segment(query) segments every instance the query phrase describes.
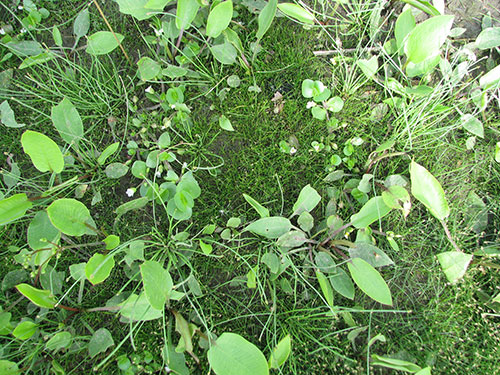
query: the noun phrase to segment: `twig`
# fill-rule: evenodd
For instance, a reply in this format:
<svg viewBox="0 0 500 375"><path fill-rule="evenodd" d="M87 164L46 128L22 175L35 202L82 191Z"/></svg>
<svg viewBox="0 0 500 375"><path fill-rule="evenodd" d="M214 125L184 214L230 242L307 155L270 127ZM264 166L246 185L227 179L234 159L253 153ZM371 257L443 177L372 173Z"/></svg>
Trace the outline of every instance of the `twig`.
<svg viewBox="0 0 500 375"><path fill-rule="evenodd" d="M452 237L448 227L447 226L446 222L444 220L440 220L440 221L451 244L452 244L456 251L461 252L463 252L462 251L458 246Z"/></svg>

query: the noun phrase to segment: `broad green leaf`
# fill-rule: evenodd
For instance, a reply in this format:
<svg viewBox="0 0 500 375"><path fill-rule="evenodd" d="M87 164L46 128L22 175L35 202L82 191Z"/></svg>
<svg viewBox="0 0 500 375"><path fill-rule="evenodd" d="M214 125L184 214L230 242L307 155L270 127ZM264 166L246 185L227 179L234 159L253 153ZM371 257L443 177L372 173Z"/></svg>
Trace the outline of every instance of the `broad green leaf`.
<svg viewBox="0 0 500 375"><path fill-rule="evenodd" d="M261 259L261 262L268 266L268 269L269 267L271 273L276 274L279 272L281 263L277 255L272 252L267 252L269 253L264 254Z"/></svg>
<svg viewBox="0 0 500 375"><path fill-rule="evenodd" d="M34 131L28 130L22 134L21 141L24 152L29 155L35 167L41 172L47 172L47 171L59 173L64 169L64 159L61 151L56 143L48 137L43 134Z"/></svg>
<svg viewBox="0 0 500 375"><path fill-rule="evenodd" d="M377 247L369 243L361 242L356 242L354 247L349 249L348 251L351 258L360 258L364 260L374 267L380 267L394 264L394 262L388 257L386 253Z"/></svg>
<svg viewBox="0 0 500 375"><path fill-rule="evenodd" d="M99 156L97 160L98 164L100 165L104 165L107 159L112 155L118 150L120 143L116 142L106 147L103 151ZM128 172L128 167L127 170Z"/></svg>
<svg viewBox="0 0 500 375"><path fill-rule="evenodd" d="M98 284L106 280L109 276L115 264L114 257L111 255L105 255L97 253L90 258L85 267L85 274L87 279L94 285Z"/></svg>
<svg viewBox="0 0 500 375"><path fill-rule="evenodd" d="M289 356L291 352L291 337L289 334L283 338L276 346L273 350L270 356L268 361L268 365L270 369L277 369L282 366Z"/></svg>
<svg viewBox="0 0 500 375"><path fill-rule="evenodd" d="M24 125L26 124L21 124L16 122L14 112L11 108L7 100L4 100L0 105L0 122L1 122L6 126L12 128L18 128L26 126Z"/></svg>
<svg viewBox="0 0 500 375"><path fill-rule="evenodd" d="M302 82L301 89L302 95L306 98L311 98L319 96L325 89L324 84L320 81L313 81L310 79L306 79Z"/></svg>
<svg viewBox="0 0 500 375"><path fill-rule="evenodd" d="M433 17L419 24L409 33L408 38L404 46L404 51L409 62L416 64L435 56L440 53L440 49L449 34L453 24L454 16L447 15Z"/></svg>
<svg viewBox="0 0 500 375"><path fill-rule="evenodd" d="M11 50L15 55L19 57L34 56L38 55L44 52L42 45L38 42L31 40L24 40L20 41L10 41L4 45Z"/></svg>
<svg viewBox="0 0 500 375"><path fill-rule="evenodd" d="M182 339L184 343L184 348L188 353L192 353L193 349L192 339L192 333L189 324L183 316L178 312L172 309L175 319L175 330L180 334Z"/></svg>
<svg viewBox="0 0 500 375"><path fill-rule="evenodd" d="M207 36L214 38L218 37L228 26L231 21L233 14L233 5L232 0L227 0L220 3L213 8L210 13L207 20L206 28L206 32Z"/></svg>
<svg viewBox="0 0 500 375"><path fill-rule="evenodd" d="M105 352L108 348L114 345L114 341L110 332L105 328L101 328L94 332L88 344L88 351L91 359L97 355L97 354Z"/></svg>
<svg viewBox="0 0 500 375"><path fill-rule="evenodd" d="M241 40L236 32L232 30L232 29L228 27L223 32L224 37L226 41L233 45L240 53L244 54L244 49Z"/></svg>
<svg viewBox="0 0 500 375"><path fill-rule="evenodd" d="M261 351L253 344L246 340L242 337L234 333L224 332L209 349L207 355L209 363L216 375L268 375L269 371L267 362Z"/></svg>
<svg viewBox="0 0 500 375"><path fill-rule="evenodd" d="M304 212L309 212L313 210L321 200L321 197L317 191L308 184L303 188L300 193L298 198L293 207L293 215L299 215Z"/></svg>
<svg viewBox="0 0 500 375"><path fill-rule="evenodd" d="M243 194L244 199L255 209L260 216L262 218L269 217L269 210L263 206L258 202L247 194Z"/></svg>
<svg viewBox="0 0 500 375"><path fill-rule="evenodd" d="M480 49L489 49L494 48L500 46L500 27L490 27L481 31L481 32L477 37L475 43L476 47Z"/></svg>
<svg viewBox="0 0 500 375"><path fill-rule="evenodd" d="M342 109L344 105L344 101L338 96L334 96L325 102L325 108L334 113L340 112Z"/></svg>
<svg viewBox="0 0 500 375"><path fill-rule="evenodd" d="M225 115L221 115L219 118L219 125L221 128L221 129L229 131L234 131L234 129L230 121Z"/></svg>
<svg viewBox="0 0 500 375"><path fill-rule="evenodd" d="M415 28L416 24L412 9L410 8L400 14L396 21L395 26L394 32L398 51L402 52L402 47L404 46L404 42L409 33Z"/></svg>
<svg viewBox="0 0 500 375"><path fill-rule="evenodd" d="M332 307L334 306L334 299L332 286L326 277L322 272L318 270L315 273L322 292L328 305Z"/></svg>
<svg viewBox="0 0 500 375"><path fill-rule="evenodd" d="M136 160L132 166L131 171L134 176L141 179L145 179L147 177L148 169L146 164L144 161Z"/></svg>
<svg viewBox="0 0 500 375"><path fill-rule="evenodd" d="M12 189L15 185L16 186L19 181L21 174L18 164L18 163L11 161L11 171L9 172L6 171L3 175L3 178L4 182L8 189ZM4 197L2 196L0 198L1 199Z"/></svg>
<svg viewBox="0 0 500 375"><path fill-rule="evenodd" d="M307 240L306 234L303 232L298 230L294 230L285 233L278 238L276 245L280 248L286 251L292 248L298 247L306 242Z"/></svg>
<svg viewBox="0 0 500 375"><path fill-rule="evenodd" d="M60 238L60 231L52 225L46 212L44 211L39 211L32 220L29 225L27 232L27 238L29 246L33 250L37 250L45 248L49 248L53 247L53 244L58 242Z"/></svg>
<svg viewBox="0 0 500 375"><path fill-rule="evenodd" d="M379 67L378 62L378 56L372 56L369 60L365 59L360 59L356 61L356 63L361 70L368 79L374 79Z"/></svg>
<svg viewBox="0 0 500 375"><path fill-rule="evenodd" d="M361 228L365 228L387 215L391 210L384 202L383 198L381 196L377 196L369 199L357 214L351 216L351 222L354 227L359 229Z"/></svg>
<svg viewBox="0 0 500 375"><path fill-rule="evenodd" d="M20 322L12 332L13 336L21 340L26 340L28 339L35 334L38 325L33 322L29 321L22 321L24 322Z"/></svg>
<svg viewBox="0 0 500 375"><path fill-rule="evenodd" d="M450 283L455 283L463 277L468 267L470 262L472 261L473 255L469 254L465 254L461 252L455 251L448 252L444 252L437 255L437 257L442 269Z"/></svg>
<svg viewBox="0 0 500 375"><path fill-rule="evenodd" d="M90 16L88 8L87 8L83 10L79 12L79 13L75 19L73 26L73 32L74 34L78 39L84 36L88 33L90 26Z"/></svg>
<svg viewBox="0 0 500 375"><path fill-rule="evenodd" d="M472 115L470 114L464 114L461 118L461 122L463 127L468 131L474 135L475 135L481 138L484 138L484 130L482 122Z"/></svg>
<svg viewBox="0 0 500 375"><path fill-rule="evenodd" d="M93 34L88 37L88 42L86 52L90 54L95 56L107 54L117 48L124 38L124 36L118 33L114 33L106 31L100 31Z"/></svg>
<svg viewBox="0 0 500 375"><path fill-rule="evenodd" d="M161 66L158 62L148 57L142 57L138 62L139 73L141 80L145 81L152 80L156 78L160 75L162 71Z"/></svg>
<svg viewBox="0 0 500 375"><path fill-rule="evenodd" d="M70 345L72 340L72 336L70 332L65 331L63 332L59 332L57 333L48 340L45 346L45 349L51 351L55 351L66 348Z"/></svg>
<svg viewBox="0 0 500 375"><path fill-rule="evenodd" d="M213 249L212 245L206 243L201 240L199 240L200 248L205 255L208 255L212 253Z"/></svg>
<svg viewBox="0 0 500 375"><path fill-rule="evenodd" d="M219 44L211 47L210 49L212 53L216 60L223 64L231 65L236 61L237 55L237 51L235 47L229 42L224 42L223 44Z"/></svg>
<svg viewBox="0 0 500 375"><path fill-rule="evenodd" d="M47 208L47 212L50 220L56 228L65 234L72 236L82 236L88 232L88 226L92 219L89 211L84 204L77 200L69 198L62 198L64 199L59 199L50 204Z"/></svg>
<svg viewBox="0 0 500 375"><path fill-rule="evenodd" d="M126 165L121 163L114 162L116 163L111 163L106 167L105 172L106 176L111 179L117 179L122 177L126 175L129 169L130 168Z"/></svg>
<svg viewBox="0 0 500 375"><path fill-rule="evenodd" d="M328 274L335 273L337 269L336 265L331 255L325 252L321 251L316 254L314 261L316 266L321 272L328 273Z"/></svg>
<svg viewBox="0 0 500 375"><path fill-rule="evenodd" d="M260 11L258 18L258 30L256 36L259 41L269 29L272 23L276 13L278 1L276 0L269 0L265 7Z"/></svg>
<svg viewBox="0 0 500 375"><path fill-rule="evenodd" d="M0 372L4 375L18 375L21 373L17 364L17 363L6 360L0 360Z"/></svg>
<svg viewBox="0 0 500 375"><path fill-rule="evenodd" d="M54 42L58 47L62 47L63 46L63 42L61 33L59 29L55 24L52 29L52 35Z"/></svg>
<svg viewBox="0 0 500 375"><path fill-rule="evenodd" d="M351 278L347 274L343 269L336 267L335 272L331 274L328 278L333 289L340 294L345 297L352 300L354 298L355 292L354 285Z"/></svg>
<svg viewBox="0 0 500 375"><path fill-rule="evenodd" d="M162 11L164 6L171 0L114 0L118 3L120 12L124 14L132 15L132 16L141 21L149 18L156 14L158 11Z"/></svg>
<svg viewBox="0 0 500 375"><path fill-rule="evenodd" d="M500 82L500 65L497 65L497 66L489 71L483 76L482 76L479 81L481 89L482 88L488 89L497 88Z"/></svg>
<svg viewBox="0 0 500 375"><path fill-rule="evenodd" d="M288 16L294 19L307 24L314 24L315 19L314 15L299 5L292 3L279 3L278 6L279 10Z"/></svg>
<svg viewBox="0 0 500 375"><path fill-rule="evenodd" d="M57 301L50 291L46 290L37 289L27 284L23 283L16 286L19 292L31 301L31 302L40 307L49 309L54 308Z"/></svg>
<svg viewBox="0 0 500 375"><path fill-rule="evenodd" d="M245 231L249 231L256 234L263 236L269 239L273 239L278 238L282 235L286 233L291 229L292 225L289 219L281 217L266 217L258 220L252 223L245 228Z"/></svg>
<svg viewBox="0 0 500 375"><path fill-rule="evenodd" d="M200 6L197 0L178 0L177 2L176 21L176 25L179 30L184 30L188 29L195 18L197 13Z"/></svg>
<svg viewBox="0 0 500 375"><path fill-rule="evenodd" d="M314 219L312 215L308 212L306 211L307 212L302 212L297 220L297 222L302 230L308 232L313 228L314 224Z"/></svg>
<svg viewBox="0 0 500 375"><path fill-rule="evenodd" d="M116 235L109 235L102 241L104 242L106 246L105 247L106 250L111 250L119 246L120 242L120 237Z"/></svg>
<svg viewBox="0 0 500 375"><path fill-rule="evenodd" d="M325 120L327 116L327 112L325 108L317 106L315 106L311 108L311 111L313 118L323 121Z"/></svg>
<svg viewBox="0 0 500 375"><path fill-rule="evenodd" d="M386 283L378 271L361 258L352 258L351 262L347 263L351 276L357 286L372 299L383 304L392 306L392 299L390 291Z"/></svg>
<svg viewBox="0 0 500 375"><path fill-rule="evenodd" d="M184 190L188 192L193 199L195 199L199 197L201 193L201 190L191 171L189 171L183 175L181 180L177 186L177 191L181 191Z"/></svg>
<svg viewBox="0 0 500 375"><path fill-rule="evenodd" d="M125 203L121 205L116 208L115 213L117 214L117 218L118 218L130 211L135 210L142 208L148 204L149 200L147 197L143 197Z"/></svg>
<svg viewBox="0 0 500 375"><path fill-rule="evenodd" d="M440 184L434 176L426 169L422 166L412 161L410 165L411 191L412 195L424 205L437 219L442 220L449 216L450 210L443 190Z"/></svg>
<svg viewBox="0 0 500 375"><path fill-rule="evenodd" d="M250 269L246 276L247 278L247 287L251 289L252 289L256 288L257 284L257 276L259 267L257 264L256 266Z"/></svg>
<svg viewBox="0 0 500 375"><path fill-rule="evenodd" d="M26 211L32 207L32 203L24 193L20 193L4 199L0 201L0 225L4 225L21 217L26 213Z"/></svg>
<svg viewBox="0 0 500 375"><path fill-rule="evenodd" d="M78 144L84 133L82 120L77 110L68 98L64 98L57 106L53 106L51 112L51 118L54 125L58 131L62 139L69 144Z"/></svg>
<svg viewBox="0 0 500 375"><path fill-rule="evenodd" d="M140 270L144 286L144 291L148 300L152 307L158 310L163 310L165 303L167 300L173 285L172 279L168 271L163 268L161 264L155 261L146 261L140 266Z"/></svg>
<svg viewBox="0 0 500 375"><path fill-rule="evenodd" d="M388 368L413 373L420 371L421 367L410 362L398 359L387 357L380 356L375 354L371 355L371 364L378 366L382 366Z"/></svg>
<svg viewBox="0 0 500 375"><path fill-rule="evenodd" d="M36 65L44 63L51 60L55 58L56 56L55 54L49 51L50 52L45 52L35 56L29 56L25 58L19 67L20 70Z"/></svg>
<svg viewBox="0 0 500 375"><path fill-rule="evenodd" d="M163 311L155 309L151 306L144 292L138 296L135 294L131 294L125 301L119 304L121 308L120 313L125 319L132 321L145 321L154 320L159 318L163 316Z"/></svg>

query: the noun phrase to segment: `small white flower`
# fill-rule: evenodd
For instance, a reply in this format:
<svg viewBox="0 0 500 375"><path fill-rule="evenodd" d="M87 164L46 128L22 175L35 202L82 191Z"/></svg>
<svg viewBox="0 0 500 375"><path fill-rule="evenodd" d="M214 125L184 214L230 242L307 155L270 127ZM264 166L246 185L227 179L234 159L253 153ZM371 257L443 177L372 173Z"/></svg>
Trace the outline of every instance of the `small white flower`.
<svg viewBox="0 0 500 375"><path fill-rule="evenodd" d="M4 29L2 28L0 28L0 35L5 35L6 33Z"/></svg>
<svg viewBox="0 0 500 375"><path fill-rule="evenodd" d="M306 108L309 109L317 105L316 104L314 101L309 101L307 104Z"/></svg>
<svg viewBox="0 0 500 375"><path fill-rule="evenodd" d="M321 147L317 144L318 145L314 145L313 147L316 152L319 152L320 148Z"/></svg>
<svg viewBox="0 0 500 375"><path fill-rule="evenodd" d="M161 28L158 30L155 29L154 31L157 37L161 36L163 34L164 30Z"/></svg>
<svg viewBox="0 0 500 375"><path fill-rule="evenodd" d="M298 150L294 147L291 147L290 150L290 154L292 155L296 153L297 151Z"/></svg>
<svg viewBox="0 0 500 375"><path fill-rule="evenodd" d="M134 188L130 188L126 190L126 195L129 197L133 197L134 193L135 195L136 189Z"/></svg>
<svg viewBox="0 0 500 375"><path fill-rule="evenodd" d="M18 8L19 10L23 10L24 9L22 5L19 5Z"/></svg>
<svg viewBox="0 0 500 375"><path fill-rule="evenodd" d="M144 92L152 94L154 93L154 88L153 90L152 86L150 86L144 90L146 91Z"/></svg>
<svg viewBox="0 0 500 375"><path fill-rule="evenodd" d="M158 178L160 178L162 173L160 170L159 170L155 172L155 176Z"/></svg>
<svg viewBox="0 0 500 375"><path fill-rule="evenodd" d="M27 32L27 29L26 28L22 28L20 31L21 34L23 34Z"/></svg>
<svg viewBox="0 0 500 375"><path fill-rule="evenodd" d="M189 166L188 165L185 161L182 166L183 169L185 169Z"/></svg>

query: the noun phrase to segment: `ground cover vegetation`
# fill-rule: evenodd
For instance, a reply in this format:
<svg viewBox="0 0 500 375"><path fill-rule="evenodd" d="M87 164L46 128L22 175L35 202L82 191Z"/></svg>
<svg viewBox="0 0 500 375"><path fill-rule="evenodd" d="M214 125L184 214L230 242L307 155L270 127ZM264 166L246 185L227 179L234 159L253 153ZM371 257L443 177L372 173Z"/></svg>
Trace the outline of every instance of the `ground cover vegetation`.
<svg viewBox="0 0 500 375"><path fill-rule="evenodd" d="M218 375L303 374L495 374L500 367L499 215L500 137L499 125L500 27L490 12L480 17L482 31L475 38L462 37L467 30L454 26L455 16L445 10L445 1L326 0L287 2L272 0L135 0L93 1L7 0L0 2L0 142L2 146L0 193L0 374L214 374Z"/></svg>

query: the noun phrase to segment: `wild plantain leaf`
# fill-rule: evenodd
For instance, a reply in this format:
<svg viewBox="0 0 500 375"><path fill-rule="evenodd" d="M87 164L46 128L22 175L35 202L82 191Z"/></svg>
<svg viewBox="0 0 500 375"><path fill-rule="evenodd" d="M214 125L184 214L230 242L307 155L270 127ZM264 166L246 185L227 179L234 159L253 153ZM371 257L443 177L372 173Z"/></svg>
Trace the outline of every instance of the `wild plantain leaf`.
<svg viewBox="0 0 500 375"><path fill-rule="evenodd" d="M84 204L77 200L69 198L63 198L55 201L47 207L47 212L50 220L55 228L68 235L73 236L82 236L88 232L88 226L92 219L89 211Z"/></svg>
<svg viewBox="0 0 500 375"><path fill-rule="evenodd" d="M349 249L348 251L351 258L360 258L364 260L374 267L380 267L394 264L394 262L388 257L386 253L377 247L369 243L360 242L356 242L354 247Z"/></svg>
<svg viewBox="0 0 500 375"><path fill-rule="evenodd" d="M282 366L289 356L291 352L291 337L289 334L283 338L276 346L273 350L270 356L268 361L268 365L270 369L277 369Z"/></svg>
<svg viewBox="0 0 500 375"><path fill-rule="evenodd" d="M89 30L90 26L90 16L88 8L86 8L78 13L77 17L75 19L73 26L73 32L77 39L79 39L87 34Z"/></svg>
<svg viewBox="0 0 500 375"><path fill-rule="evenodd" d="M152 80L159 76L162 71L161 66L158 62L148 57L143 57L138 61L139 75L141 80L145 81Z"/></svg>
<svg viewBox="0 0 500 375"><path fill-rule="evenodd" d="M369 60L365 59L360 59L356 61L356 63L361 70L368 79L374 79L379 67L378 62L378 57L376 56L372 56Z"/></svg>
<svg viewBox="0 0 500 375"><path fill-rule="evenodd" d="M374 222L382 218L388 214L392 210L384 202L383 198L381 196L377 196L369 199L357 214L351 216L351 222L353 226L359 229L368 227L370 225Z"/></svg>
<svg viewBox="0 0 500 375"><path fill-rule="evenodd" d="M207 36L214 38L218 37L228 26L231 21L233 14L233 5L232 0L227 0L220 3L213 8L210 13L207 20L206 28L206 32Z"/></svg>
<svg viewBox="0 0 500 375"><path fill-rule="evenodd" d="M333 290L331 285L327 278L326 277L321 271L317 270L315 273L322 292L328 305L332 307L334 306L333 302L334 302Z"/></svg>
<svg viewBox="0 0 500 375"><path fill-rule="evenodd" d="M276 245L286 251L290 250L292 248L297 247L305 243L307 240L306 234L303 232L298 230L294 230L285 233L278 238Z"/></svg>
<svg viewBox="0 0 500 375"><path fill-rule="evenodd" d="M27 232L27 238L29 246L33 250L37 250L45 248L49 248L53 246L52 244L58 242L60 238L61 234L59 230L53 226L46 212L44 211L39 211L32 220L29 225Z"/></svg>
<svg viewBox="0 0 500 375"><path fill-rule="evenodd" d="M309 212L313 210L321 200L321 196L319 195L317 191L308 184L301 191L298 198L293 207L293 215L299 215L303 212Z"/></svg>
<svg viewBox="0 0 500 375"><path fill-rule="evenodd" d="M35 334L38 325L33 322L29 321L21 321L12 332L12 335L17 338L21 340L26 340L28 339Z"/></svg>
<svg viewBox="0 0 500 375"><path fill-rule="evenodd" d="M314 24L315 19L314 15L299 5L292 3L281 3L277 6L279 10L288 16L294 19L307 24Z"/></svg>
<svg viewBox="0 0 500 375"><path fill-rule="evenodd" d="M91 358L95 357L98 354L106 351L110 347L114 345L114 341L110 332L105 328L101 328L94 332L88 344L88 351Z"/></svg>
<svg viewBox="0 0 500 375"><path fill-rule="evenodd" d="M99 156L97 160L97 161L99 165L103 165L109 157L115 153L118 149L120 144L119 142L116 142L106 147L103 151Z"/></svg>
<svg viewBox="0 0 500 375"><path fill-rule="evenodd" d="M22 134L21 141L24 152L29 155L35 167L41 172L47 172L47 171L59 173L64 169L64 158L57 144L48 137L43 134L34 131L28 130Z"/></svg>
<svg viewBox="0 0 500 375"><path fill-rule="evenodd" d="M431 213L435 217L440 220L444 220L451 213L443 190L440 184L434 176L426 169L422 166L412 161L410 165L411 191L412 195L423 204Z"/></svg>
<svg viewBox="0 0 500 375"><path fill-rule="evenodd" d="M404 46L404 42L409 33L415 28L416 24L411 7L405 11L400 14L396 21L395 26L394 32L396 41L397 48L399 52L402 52L402 47Z"/></svg>
<svg viewBox="0 0 500 375"><path fill-rule="evenodd" d="M216 375L268 375L269 371L267 362L263 354L256 346L237 334L226 332L222 334L210 348L207 354L209 363Z"/></svg>
<svg viewBox="0 0 500 375"><path fill-rule="evenodd" d="M161 264L155 261L146 261L140 266L140 270L144 286L144 291L148 300L152 307L158 310L162 310L173 286L173 281L168 271L163 268Z"/></svg>
<svg viewBox="0 0 500 375"><path fill-rule="evenodd" d="M27 284L23 283L16 286L19 292L22 294L37 306L50 309L54 307L57 301L50 291L46 290L37 289Z"/></svg>
<svg viewBox="0 0 500 375"><path fill-rule="evenodd" d="M483 76L482 76L479 81L481 89L482 88L488 89L492 89L497 88L500 82L500 65L497 65L497 66L489 71Z"/></svg>
<svg viewBox="0 0 500 375"><path fill-rule="evenodd" d="M90 54L95 56L107 54L117 48L124 38L124 36L118 33L114 33L106 31L100 31L93 34L88 37L88 42L86 52Z"/></svg>
<svg viewBox="0 0 500 375"><path fill-rule="evenodd" d="M414 27L412 31L408 34L408 38L404 46L404 51L409 62L416 64L439 54L441 48L450 32L454 20L454 16L448 15L443 15L441 16L436 16L426 20Z"/></svg>
<svg viewBox="0 0 500 375"><path fill-rule="evenodd" d="M29 200L25 193L20 193L4 199L0 201L0 225L4 225L21 217L26 213L26 211L32 207L32 203Z"/></svg>
<svg viewBox="0 0 500 375"><path fill-rule="evenodd" d="M83 135L83 126L81 118L77 110L68 98L64 98L57 106L53 106L51 112L51 118L54 125L58 131L62 139L69 144L78 144Z"/></svg>
<svg viewBox="0 0 500 375"><path fill-rule="evenodd" d="M113 179L117 179L122 177L126 175L129 169L130 168L126 165L121 163L116 162L114 163L110 163L105 169L105 173L108 178Z"/></svg>
<svg viewBox="0 0 500 375"><path fill-rule="evenodd" d="M170 0L114 0L118 3L120 12L124 14L132 15L134 17L139 20L144 20L150 18L155 15L158 11L162 11L164 7Z"/></svg>
<svg viewBox="0 0 500 375"><path fill-rule="evenodd" d="M464 114L461 118L461 122L463 127L468 131L474 135L475 135L481 138L484 138L484 128L482 122L472 115L470 114Z"/></svg>
<svg viewBox="0 0 500 375"><path fill-rule="evenodd" d="M54 352L69 347L72 341L72 336L70 332L65 331L63 332L59 332L57 333L48 340L45 346L45 349Z"/></svg>
<svg viewBox="0 0 500 375"><path fill-rule="evenodd" d="M336 267L335 272L328 277L330 283L334 290L343 296L347 298L353 300L355 293L354 285L351 278L347 274L342 268Z"/></svg>
<svg viewBox="0 0 500 375"><path fill-rule="evenodd" d="M63 46L63 42L61 33L59 29L55 24L52 29L52 34L54 42L58 47L62 47Z"/></svg>
<svg viewBox="0 0 500 375"><path fill-rule="evenodd" d="M292 225L289 219L281 217L265 217L267 218L262 218L252 223L245 228L245 231L249 231L256 234L263 236L270 239L275 239L286 233L291 229Z"/></svg>
<svg viewBox="0 0 500 375"><path fill-rule="evenodd" d="M392 369L397 370L413 373L420 371L421 367L410 362L398 359L387 357L379 356L374 353L371 357L371 364L378 366L381 366Z"/></svg>
<svg viewBox="0 0 500 375"><path fill-rule="evenodd" d="M481 32L477 37L475 43L476 47L480 49L489 49L494 48L500 46L500 27L490 27L481 31Z"/></svg>
<svg viewBox="0 0 500 375"><path fill-rule="evenodd" d="M244 199L255 209L260 216L262 218L269 217L269 210L263 206L258 202L247 194L243 194Z"/></svg>
<svg viewBox="0 0 500 375"><path fill-rule="evenodd" d="M163 315L163 311L155 309L151 306L144 292L138 296L135 294L131 294L125 301L119 304L121 308L120 313L124 318L130 321L145 321L154 320L159 318Z"/></svg>
<svg viewBox="0 0 500 375"><path fill-rule="evenodd" d="M221 115L219 118L219 125L221 129L229 131L234 131L234 129L230 121L225 115Z"/></svg>
<svg viewBox="0 0 500 375"><path fill-rule="evenodd" d="M229 65L233 64L236 60L237 56L237 51L235 47L229 42L224 42L224 43L212 46L210 50L212 54L216 60L223 64Z"/></svg>
<svg viewBox="0 0 500 375"><path fill-rule="evenodd" d="M7 100L4 100L0 105L0 122L1 122L6 126L12 128L18 128L26 126L24 125L26 124L21 124L16 122L14 112L11 108Z"/></svg>
<svg viewBox="0 0 500 375"><path fill-rule="evenodd" d="M97 253L90 258L85 267L85 274L87 279L94 285L98 284L106 280L109 276L111 272L114 267L115 263L114 259L112 255L105 255Z"/></svg>
<svg viewBox="0 0 500 375"><path fill-rule="evenodd" d="M178 0L177 2L176 21L176 25L179 30L184 30L188 29L195 18L197 13L200 6L197 0Z"/></svg>
<svg viewBox="0 0 500 375"><path fill-rule="evenodd" d="M368 263L360 258L354 258L347 264L352 278L356 284L363 292L376 301L386 305L392 305L392 299L390 291L387 285L379 272Z"/></svg>
<svg viewBox="0 0 500 375"><path fill-rule="evenodd" d="M450 283L455 283L463 277L474 255L466 254L456 251L451 251L449 252L444 252L437 255L438 260L447 278Z"/></svg>
<svg viewBox="0 0 500 375"><path fill-rule="evenodd" d="M259 14L258 19L258 30L256 36L259 41L268 30L272 23L276 13L278 1L276 0L269 0L266 5Z"/></svg>

